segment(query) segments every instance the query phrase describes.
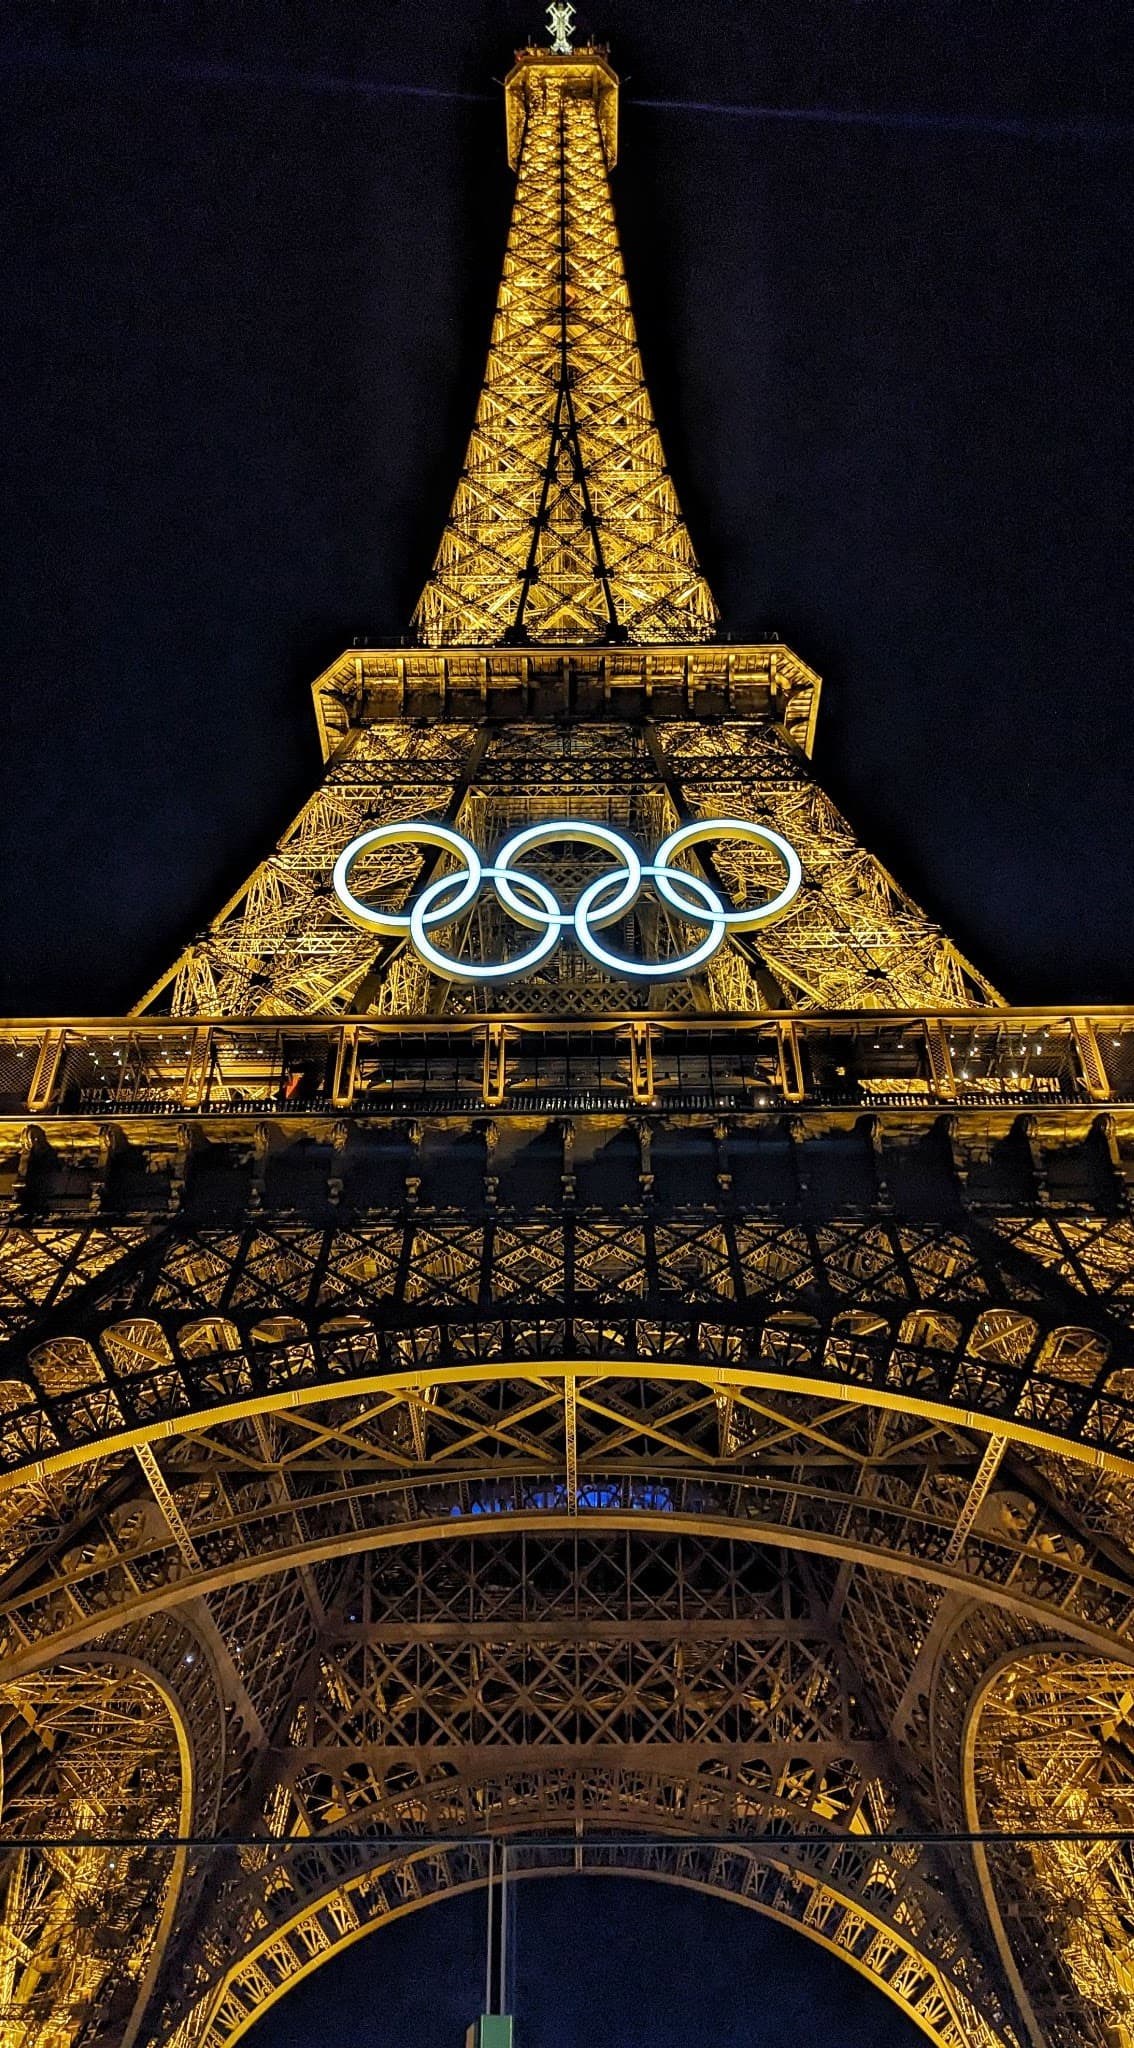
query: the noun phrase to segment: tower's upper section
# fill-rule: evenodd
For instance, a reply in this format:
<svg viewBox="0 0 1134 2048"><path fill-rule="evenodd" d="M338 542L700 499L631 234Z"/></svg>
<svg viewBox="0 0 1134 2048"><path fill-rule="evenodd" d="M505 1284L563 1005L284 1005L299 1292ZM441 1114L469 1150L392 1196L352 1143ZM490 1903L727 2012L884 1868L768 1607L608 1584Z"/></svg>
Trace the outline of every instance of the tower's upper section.
<svg viewBox="0 0 1134 2048"><path fill-rule="evenodd" d="M645 386L607 177L616 152L618 84L602 50L584 47L571 52L530 48L519 53L505 88L509 159L517 174L517 189L483 386L465 461L434 566L413 618L419 639L433 645L670 643L703 641L713 633L717 608L698 566L670 478Z"/></svg>

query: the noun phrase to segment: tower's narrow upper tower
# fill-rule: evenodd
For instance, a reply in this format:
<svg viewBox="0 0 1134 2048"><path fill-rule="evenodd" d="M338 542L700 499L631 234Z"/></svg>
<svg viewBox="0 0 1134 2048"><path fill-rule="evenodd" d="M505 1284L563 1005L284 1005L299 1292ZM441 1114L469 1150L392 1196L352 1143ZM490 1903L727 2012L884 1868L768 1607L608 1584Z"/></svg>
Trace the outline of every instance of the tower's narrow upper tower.
<svg viewBox="0 0 1134 2048"><path fill-rule="evenodd" d="M987 1004L995 992L859 843L813 778L808 762L819 678L778 641L749 646L713 641L717 612L681 516L648 399L617 238L608 174L617 147L618 82L602 49L568 47L565 4L551 8L554 47L521 50L505 84L508 150L518 183L484 382L450 517L413 622L418 645L346 650L314 685L328 772L272 854L142 1000L180 1014L298 1016L350 1012L430 1019L484 1012L541 1017L756 1013L764 1009ZM605 860L646 860L687 831L678 895L594 899ZM535 880L451 898L448 880L467 845L495 876L495 854L519 842L541 867ZM579 932L578 905L608 934L596 947ZM517 926L551 936L518 946Z"/></svg>
<svg viewBox="0 0 1134 2048"><path fill-rule="evenodd" d="M438 554L414 617L416 632L426 644L685 642L709 638L718 614L698 565L669 475L644 380L607 178L617 147L617 80L602 49L573 50L524 49L505 83L509 155L518 183L485 377L466 457Z"/></svg>

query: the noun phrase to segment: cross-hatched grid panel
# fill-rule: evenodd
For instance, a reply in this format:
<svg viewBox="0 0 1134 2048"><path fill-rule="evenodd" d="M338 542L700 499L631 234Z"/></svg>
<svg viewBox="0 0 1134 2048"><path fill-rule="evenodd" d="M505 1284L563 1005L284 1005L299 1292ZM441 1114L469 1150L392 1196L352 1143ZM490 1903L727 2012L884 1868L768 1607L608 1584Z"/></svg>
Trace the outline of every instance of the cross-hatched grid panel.
<svg viewBox="0 0 1134 2048"><path fill-rule="evenodd" d="M657 727L658 743L684 805L693 817L738 817L770 825L795 847L804 868L804 885L785 915L759 934L755 951L776 980L784 1007L867 1009L981 1005L998 1000L991 986L863 847L812 776L805 758L769 723L717 724L666 722ZM749 949L732 948L718 955L713 986L719 1008L761 1008L758 976L738 972ZM766 896L765 878L747 847L723 842L714 858L731 897L741 904L753 889Z"/></svg>
<svg viewBox="0 0 1134 2048"><path fill-rule="evenodd" d="M140 1011L169 1008L177 1015L293 1017L330 1014L369 1004L363 990L378 951L374 938L344 918L329 885L336 860L345 845L371 824L445 816L472 755L475 729L460 723L421 725L402 720L371 727L353 735L334 757L321 784L272 852L199 940L195 940L137 1006ZM375 901L397 907L422 870L412 848L394 848L370 863L367 880ZM398 984L410 1010L423 1008L427 978L412 959L401 963Z"/></svg>
<svg viewBox="0 0 1134 2048"><path fill-rule="evenodd" d="M574 644L619 639L635 643L696 641L707 637L715 624L716 608L697 565L665 463L644 381L622 265L596 108L575 79L547 76L546 89L531 101L519 165L516 197L483 387L466 457L438 556L414 617L418 635L428 644L492 645L508 639Z"/></svg>

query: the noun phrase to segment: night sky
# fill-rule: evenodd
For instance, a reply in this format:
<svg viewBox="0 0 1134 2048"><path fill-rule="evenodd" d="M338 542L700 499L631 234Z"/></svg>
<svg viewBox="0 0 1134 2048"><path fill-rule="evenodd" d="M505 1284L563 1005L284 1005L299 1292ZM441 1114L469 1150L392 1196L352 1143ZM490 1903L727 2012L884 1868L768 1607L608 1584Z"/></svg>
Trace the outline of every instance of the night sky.
<svg viewBox="0 0 1134 2048"><path fill-rule="evenodd" d="M1130 628L1132 43L1128 0L698 0L613 0L580 22L609 43L625 85L616 199L648 378L693 538L735 638L774 628L826 677L817 766L861 833L1014 1001L1134 1001ZM7 0L0 32L7 208L0 301L8 452L2 841L5 1005L19 1015L125 1009L264 853L311 788L319 764L308 682L350 639L404 631L448 505L478 386L510 205L498 79L543 18L535 0L136 0ZM769 2048L818 2028L835 2048L905 2040L911 2030L814 1950L728 1908L644 1888L544 1886L528 1894L523 2048L701 2041ZM425 2048L457 2041L475 1979L479 1918L456 1904L366 1945L256 2036L256 2048ZM407 1989L397 2027L378 2024L366 1986L389 1969ZM611 1988L597 2008L572 1967L557 1915ZM752 1971L742 2009L720 1984L737 1939ZM761 1990L765 1974L797 2001L791 2029ZM641 1929L654 1962L685 1958L654 1998Z"/></svg>
<svg viewBox="0 0 1134 2048"><path fill-rule="evenodd" d="M511 1887L509 2000L515 2019L515 2048L811 2048L926 2048L923 2033L869 1983L815 1943L731 1902L648 1881L594 1876L523 1881ZM429 1908L354 1946L272 2008L248 2035L248 2048L463 2048L466 2026L484 2002L485 1896L482 1891Z"/></svg>
<svg viewBox="0 0 1134 2048"><path fill-rule="evenodd" d="M771 0L765 5L612 0L601 33L626 83L616 197L648 376L692 533L734 636L774 628L826 676L817 766L860 830L1012 999L1064 1003L1134 998L1130 626L1132 46L1128 0ZM511 201L497 80L542 13L512 0L6 0L0 50L8 101L3 321L9 443L3 845L8 1005L18 1013L113 1012L128 1006L268 849L318 772L309 679L354 636L401 633L428 568L472 416Z"/></svg>

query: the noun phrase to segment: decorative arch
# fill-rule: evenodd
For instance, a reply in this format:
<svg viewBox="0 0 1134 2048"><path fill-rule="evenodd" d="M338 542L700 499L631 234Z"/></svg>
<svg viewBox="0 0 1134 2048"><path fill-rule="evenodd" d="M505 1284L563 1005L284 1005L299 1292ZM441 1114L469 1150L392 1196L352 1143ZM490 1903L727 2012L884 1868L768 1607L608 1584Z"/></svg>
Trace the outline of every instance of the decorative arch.
<svg viewBox="0 0 1134 2048"><path fill-rule="evenodd" d="M689 1852L676 1875L715 1884L724 1870L736 1891L828 1936L903 1995L944 2041L1019 2043L1001 2007L1002 1989L974 1949L936 1850L889 1839L905 1825L906 1806L889 1747L827 1608L833 1576L818 1582L803 1558L715 1539L641 1533L639 1542L581 1526L557 1536L485 1544L455 1531L447 1552L410 1543L359 1565L301 1671L273 1735L271 1780L252 1788L235 1830L255 1846L218 1853L206 1907L170 1964L157 2040L215 2044L227 2037L209 2032L231 1993L241 2020L305 1960L366 1919L378 1871L387 1904L412 1893L419 1856L443 1843L436 1887L452 1885L462 1850L506 1837L537 1857L555 1840L604 1869L603 1848L633 1836L646 1868L658 1843ZM775 1880L749 1871L749 1857L775 1865ZM245 1992L225 1972L246 1957Z"/></svg>
<svg viewBox="0 0 1134 2048"><path fill-rule="evenodd" d="M91 1649L0 1681L0 1758L3 1764L5 1850L0 1855L0 2006L17 2048L65 2048L86 2038L91 2023L113 2029L117 2048L133 2048L170 1940L176 1912L194 1883L187 1848L159 1849L142 1839L113 1850L82 1846L83 1835L187 1835L214 1825L223 1767L223 1720L207 1658L194 1634L171 1617L160 1617ZM40 1840L79 1837L76 1847L44 1850Z"/></svg>
<svg viewBox="0 0 1134 2048"><path fill-rule="evenodd" d="M1013 1497L997 1468L1015 1443L1120 1476L1134 1468L1134 1410L1124 1408L1130 1339L1081 1298L1072 1304L1016 1280L1016 1294L959 1265L966 1245L873 1222L806 1231L670 1217L648 1225L663 1286L647 1288L639 1223L575 1218L573 1311L530 1270L539 1240L513 1221L471 1225L433 1216L393 1230L342 1230L330 1245L318 1228L277 1226L175 1244L127 1314L121 1290L111 1319L88 1298L39 1336L0 1423L9 1504L22 1486L87 1487L77 1533L43 1543L7 1618L21 1669L123 1623L238 1583L460 1534L631 1530L792 1549L855 1572L877 1567L939 1594L971 1591L1039 1632L1060 1621L1103 1657L1134 1623L1134 1591L1085 1519ZM509 1298L485 1304L478 1292L489 1256ZM911 1487L876 1454L908 1445ZM927 1276L912 1288L898 1279L898 1252ZM819 1449L828 1476L804 1471L806 1445ZM729 1292L733 1265L747 1275L747 1300ZM325 1441L333 1480L310 1476Z"/></svg>
<svg viewBox="0 0 1134 2048"><path fill-rule="evenodd" d="M1134 1660L1095 1659L1065 1641L1028 1644L1002 1655L989 1667L967 1710L962 1744L965 1821L973 1829L1128 1830L1134 1823ZM1035 2048L1125 2048L1134 2035L1134 1853L1128 1841L1064 1841L974 1846L974 1865L992 1930Z"/></svg>
<svg viewBox="0 0 1134 2048"><path fill-rule="evenodd" d="M1108 1336L1078 1325L1019 1317L1011 1334L988 1331L989 1316L974 1319L952 1350L945 1348L949 1319L865 1317L829 1330L815 1317L794 1311L772 1316L758 1328L702 1318L641 1348L641 1328L629 1332L624 1346L604 1321L586 1334L589 1349L565 1347L555 1320L539 1333L535 1348L513 1346L495 1323L423 1322L395 1331L379 1318L335 1317L314 1325L289 1316L240 1326L232 1317L195 1318L176 1327L153 1326L155 1356L124 1371L120 1332L110 1331L105 1346L77 1337L54 1338L29 1354L26 1379L6 1378L0 1408L0 1486L38 1478L175 1434L351 1395L361 1396L552 1372L558 1376L659 1377L848 1402L946 1424L958 1420L1026 1445L1134 1475L1134 1403L1127 1392L1132 1366L1121 1353L1114 1366ZM1025 1331L1030 1331L1031 1358L1018 1352Z"/></svg>
<svg viewBox="0 0 1134 2048"><path fill-rule="evenodd" d="M109 1628L173 1610L192 1597L213 1595L234 1584L359 1555L395 1551L408 1543L441 1544L460 1534L476 1537L626 1530L659 1537L680 1534L796 1552L915 1581L938 1592L968 1595L977 1574L983 1599L1043 1629L1055 1619L1098 1655L1117 1651L1134 1622L1134 1591L1115 1573L1106 1551L1075 1540L1038 1512L1023 1536L1017 1516L975 1518L970 1544L949 1553L955 1522L947 1497L935 1508L891 1498L871 1501L827 1495L793 1477L776 1484L678 1476L661 1465L628 1480L616 1477L582 1490L572 1504L561 1474L531 1481L484 1471L425 1489L406 1512L411 1477L401 1468L391 1489L364 1472L356 1487L345 1481L332 1514L281 1489L247 1514L221 1497L216 1517L189 1528L131 1497L121 1507L122 1542L105 1541L96 1554L58 1549L41 1580L17 1589L0 1615L0 1642L14 1673L97 1640Z"/></svg>
<svg viewBox="0 0 1134 2048"><path fill-rule="evenodd" d="M517 1877L535 1878L578 1873L624 1875L685 1886L748 1907L811 1939L853 1968L901 2009L936 2048L1017 2048L1018 2037L1008 2024L988 2018L964 1986L924 1955L901 1927L902 1903L910 1904L907 1876L893 1858L846 1844L817 1843L815 1850L772 1851L731 1843L714 1845L629 1838L616 1843L553 1846L515 1842L511 1851ZM234 2048L261 2015L313 1972L376 1929L444 1900L482 1887L488 1882L488 1845L484 1839L440 1846L409 1848L393 1857L358 1855L353 1871L344 1863L331 1883L315 1868L289 1916L240 1955L172 2030L159 2036L163 2048Z"/></svg>
<svg viewBox="0 0 1134 2048"><path fill-rule="evenodd" d="M6 1780L5 1836L10 1843L28 1835L30 1845L6 1850L0 1882L0 1914L5 1936L1 2003L15 2026L19 2048L78 2043L94 2015L130 2036L138 2000L151 1983L150 1962L164 1950L185 1867L185 1850L162 1852L138 1845L111 1851L96 1847L40 1849L37 1838L132 1833L138 1811L157 1832L182 1836L189 1826L193 1795L189 1745L176 1703L154 1675L118 1662L81 1656L0 1689L5 1716Z"/></svg>

